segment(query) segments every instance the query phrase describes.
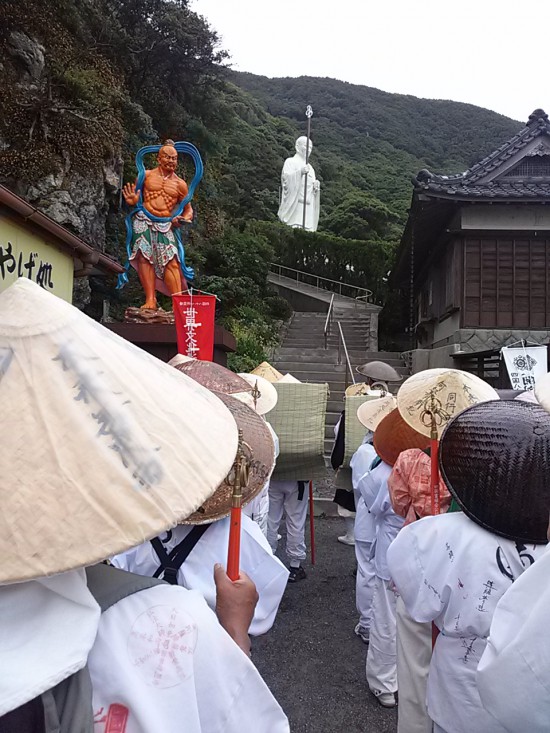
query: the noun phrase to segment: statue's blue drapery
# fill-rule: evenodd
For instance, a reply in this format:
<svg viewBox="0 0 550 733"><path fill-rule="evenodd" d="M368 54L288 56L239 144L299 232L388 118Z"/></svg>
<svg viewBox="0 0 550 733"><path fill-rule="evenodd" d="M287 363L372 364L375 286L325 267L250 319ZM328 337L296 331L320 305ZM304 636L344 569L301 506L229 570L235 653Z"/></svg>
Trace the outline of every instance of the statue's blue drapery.
<svg viewBox="0 0 550 733"><path fill-rule="evenodd" d="M203 175L203 163L199 151L193 144L186 142L176 142L174 146L178 153L188 154L192 157L195 167L195 173L189 186L187 195L179 204L171 217L158 217L145 210L143 204L142 190L146 172L143 160L145 155L152 153L158 153L163 145L153 145L142 147L136 155L136 164L138 173L136 188L139 194L139 200L136 206L125 218L127 260L124 267L124 272L118 276L117 289L121 289L128 281L128 273L130 265L130 257L132 253L132 217L140 211L152 221L164 223L170 221L174 218L181 215L186 205L192 200L194 192ZM175 235L182 272L186 280L194 280L194 270L185 264L185 255L180 228L173 229Z"/></svg>

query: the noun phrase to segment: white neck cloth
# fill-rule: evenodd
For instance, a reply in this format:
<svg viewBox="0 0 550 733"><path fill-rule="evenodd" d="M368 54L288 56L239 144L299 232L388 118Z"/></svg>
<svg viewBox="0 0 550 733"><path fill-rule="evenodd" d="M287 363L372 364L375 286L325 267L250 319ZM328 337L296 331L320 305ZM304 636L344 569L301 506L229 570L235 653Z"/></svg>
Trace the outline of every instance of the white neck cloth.
<svg viewBox="0 0 550 733"><path fill-rule="evenodd" d="M2 672L0 679L0 716L28 702L84 667L95 640L100 617L100 608L87 587L85 571L80 569L54 576L32 581L0 586L0 656Z"/></svg>

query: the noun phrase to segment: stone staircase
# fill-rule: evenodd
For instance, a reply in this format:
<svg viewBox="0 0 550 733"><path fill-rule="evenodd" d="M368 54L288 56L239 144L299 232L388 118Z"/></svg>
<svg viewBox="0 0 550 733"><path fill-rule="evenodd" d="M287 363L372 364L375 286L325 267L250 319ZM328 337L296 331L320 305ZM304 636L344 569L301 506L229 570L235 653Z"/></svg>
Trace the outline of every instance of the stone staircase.
<svg viewBox="0 0 550 733"><path fill-rule="evenodd" d="M333 319L325 350L324 331L327 313L309 312L295 312L292 320L281 345L274 355L273 364L282 373L290 373L302 382L327 382L330 390L325 428L325 454L330 455L334 438L334 427L340 417L346 384L346 362L343 349L341 349L341 363L338 365L338 352L339 336L338 321L341 325L351 365L356 381L362 381L361 375L356 373L355 368L369 360L381 360L396 368L405 378L409 372L398 352L376 352L377 338L377 328L372 328L371 318L377 324L377 312L371 311L367 305L344 307L340 305L335 308ZM391 391L396 391L399 385L390 386ZM348 370L347 384L351 383Z"/></svg>

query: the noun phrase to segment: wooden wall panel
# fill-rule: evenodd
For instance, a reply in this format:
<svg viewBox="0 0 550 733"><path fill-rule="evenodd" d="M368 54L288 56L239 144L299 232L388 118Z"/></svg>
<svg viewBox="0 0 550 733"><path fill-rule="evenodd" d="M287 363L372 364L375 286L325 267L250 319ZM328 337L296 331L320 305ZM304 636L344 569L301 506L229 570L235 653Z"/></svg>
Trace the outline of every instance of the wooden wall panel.
<svg viewBox="0 0 550 733"><path fill-rule="evenodd" d="M548 269L550 265L550 239L527 238L509 239L479 239L469 238L464 240L464 296L462 325L467 328L509 328L522 329L537 328L542 329L550 327L550 289Z"/></svg>

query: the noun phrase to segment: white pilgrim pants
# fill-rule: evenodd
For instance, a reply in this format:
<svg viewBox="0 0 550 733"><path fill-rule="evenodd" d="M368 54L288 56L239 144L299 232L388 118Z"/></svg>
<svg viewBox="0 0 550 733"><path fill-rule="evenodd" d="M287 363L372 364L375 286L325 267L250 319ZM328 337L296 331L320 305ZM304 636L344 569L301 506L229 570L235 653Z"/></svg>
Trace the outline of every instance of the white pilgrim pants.
<svg viewBox="0 0 550 733"><path fill-rule="evenodd" d="M359 623L362 628L370 629L372 600L375 580L374 559L371 555L372 551L372 543L359 541L356 537L355 546L356 559L358 565L357 569L356 584L356 605L359 616Z"/></svg>
<svg viewBox="0 0 550 733"><path fill-rule="evenodd" d="M432 653L432 636L431 623L420 623L413 620L409 615L401 598L398 597L396 607L397 639L397 677L399 693L398 722L397 733L432 733L433 724L427 712L426 698L428 674Z"/></svg>
<svg viewBox="0 0 550 733"><path fill-rule="evenodd" d="M369 644L367 656L366 671L367 681L371 690L375 690L386 693L395 693L397 689L396 646L396 618L395 614L396 600L396 594L390 586L390 582L375 576L373 594Z"/></svg>
<svg viewBox="0 0 550 733"><path fill-rule="evenodd" d="M284 513L286 514L286 525L287 537L286 552L290 565L296 567L300 565L306 558L305 529L308 505L308 484L306 483L302 500L298 499L299 491L299 485L297 481L281 481L271 480L269 488L269 505L267 539L274 553L277 548L278 541L277 537L280 524Z"/></svg>
<svg viewBox="0 0 550 733"><path fill-rule="evenodd" d="M266 484L258 496L257 496L243 508L243 513L252 519L260 528L265 537L267 538L267 524L269 508L269 481Z"/></svg>

